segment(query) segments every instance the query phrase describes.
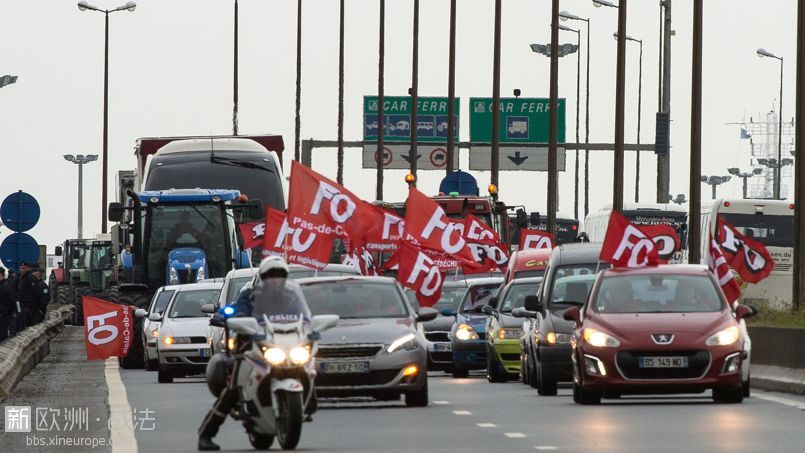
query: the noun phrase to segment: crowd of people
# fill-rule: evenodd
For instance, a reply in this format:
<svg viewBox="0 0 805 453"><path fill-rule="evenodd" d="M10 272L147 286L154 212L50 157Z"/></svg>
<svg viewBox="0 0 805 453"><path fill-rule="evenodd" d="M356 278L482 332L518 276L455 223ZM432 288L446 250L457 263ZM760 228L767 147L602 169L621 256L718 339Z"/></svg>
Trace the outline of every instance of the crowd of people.
<svg viewBox="0 0 805 453"><path fill-rule="evenodd" d="M0 268L0 341L5 340L28 327L43 321L46 315L47 307L50 300L50 291L44 278L44 274L41 269L33 267L27 262L20 262L18 273L11 269Z"/></svg>

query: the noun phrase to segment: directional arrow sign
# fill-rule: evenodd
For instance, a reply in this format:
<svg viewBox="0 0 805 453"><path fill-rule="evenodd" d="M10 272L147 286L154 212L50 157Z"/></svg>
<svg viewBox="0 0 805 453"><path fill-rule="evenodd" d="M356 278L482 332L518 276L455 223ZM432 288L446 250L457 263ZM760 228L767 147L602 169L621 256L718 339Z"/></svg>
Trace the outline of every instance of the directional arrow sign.
<svg viewBox="0 0 805 453"><path fill-rule="evenodd" d="M402 154L402 156L401 156L404 160L410 164L411 160L410 161L410 156L407 154ZM417 154L417 158L416 156L417 162L421 157L422 156L421 154Z"/></svg>
<svg viewBox="0 0 805 453"><path fill-rule="evenodd" d="M528 159L529 156L521 156L521 151L515 151L514 155L509 155L507 156L515 165L519 167L524 162Z"/></svg>

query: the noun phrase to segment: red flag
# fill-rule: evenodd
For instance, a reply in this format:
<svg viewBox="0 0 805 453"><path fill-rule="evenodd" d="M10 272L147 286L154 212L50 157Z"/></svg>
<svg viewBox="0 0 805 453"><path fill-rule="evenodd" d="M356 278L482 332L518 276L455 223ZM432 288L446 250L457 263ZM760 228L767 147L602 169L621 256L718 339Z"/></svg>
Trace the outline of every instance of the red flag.
<svg viewBox="0 0 805 453"><path fill-rule="evenodd" d="M285 256L286 252L285 248L287 231L287 218L284 212L268 207L266 211L264 227L263 244L263 256L274 255Z"/></svg>
<svg viewBox="0 0 805 453"><path fill-rule="evenodd" d="M321 235L348 237L355 248L364 242L365 232L374 226L375 218L373 210L367 208L365 203L345 188L297 162L293 160L291 174L289 204L287 212L290 226L294 228L302 228Z"/></svg>
<svg viewBox="0 0 805 453"><path fill-rule="evenodd" d="M404 236L404 231L405 223L403 219L395 214L386 210L369 204L374 211L375 220L372 227L367 230L365 235L366 249L371 251L386 252L392 252L397 250L398 243Z"/></svg>
<svg viewBox="0 0 805 453"><path fill-rule="evenodd" d="M659 264L659 258L657 246L647 234L632 224L617 211L612 211L600 254L600 259L610 263L615 267L625 267L632 268Z"/></svg>
<svg viewBox="0 0 805 453"><path fill-rule="evenodd" d="M374 276L379 275L378 271L374 263L374 259L371 253L364 248L360 248L358 251L347 254L343 257L342 264L353 266L359 268L362 275L369 276Z"/></svg>
<svg viewBox="0 0 805 453"><path fill-rule="evenodd" d="M668 224L658 224L654 225L645 225L637 227L655 242L658 250L658 254L661 261L666 261L673 258L675 254L681 250L681 242L675 228Z"/></svg>
<svg viewBox="0 0 805 453"><path fill-rule="evenodd" d="M238 225L243 239L243 245L244 249L252 249L262 245L264 237L265 223L261 222L250 222L248 223L243 223Z"/></svg>
<svg viewBox="0 0 805 453"><path fill-rule="evenodd" d="M468 214L464 223L464 230L463 234L468 243L483 244L495 246L500 243L499 235L491 227L481 220L471 214Z"/></svg>
<svg viewBox="0 0 805 453"><path fill-rule="evenodd" d="M412 236L422 248L427 248L443 252L465 262L472 262L474 259L457 225L447 217L443 209L435 202L411 186L409 190L409 196L406 204L405 231Z"/></svg>
<svg viewBox="0 0 805 453"><path fill-rule="evenodd" d="M437 303L441 295L443 282L443 275L436 263L417 247L406 241L402 241L398 250L399 260L399 270L397 276L398 281L405 287L415 289L419 305L430 307Z"/></svg>
<svg viewBox="0 0 805 453"><path fill-rule="evenodd" d="M520 229L520 235L519 250L527 250L552 249L557 244L554 236L544 231L536 229Z"/></svg>
<svg viewBox="0 0 805 453"><path fill-rule="evenodd" d="M719 217L717 222L719 245L730 266L737 271L743 280L749 283L757 283L767 277L772 271L774 267L774 261L770 254L763 244L742 234L734 227Z"/></svg>
<svg viewBox="0 0 805 453"><path fill-rule="evenodd" d="M128 305L120 305L90 296L82 296L84 318L85 344L87 355L87 360L104 360L112 356L121 357L127 357L133 337L133 311L135 307Z"/></svg>
<svg viewBox="0 0 805 453"><path fill-rule="evenodd" d="M740 297L741 293L740 287L733 277L730 267L721 250L718 243L710 235L710 250L707 261L709 269L714 275L730 304L736 301Z"/></svg>
<svg viewBox="0 0 805 453"><path fill-rule="evenodd" d="M297 218L303 226L297 227L290 225L285 214L269 207L266 212L266 224L263 247L263 255L279 255L286 256L286 262L293 264L299 264L319 269L323 269L329 261L335 237L331 235L318 233L314 230L312 231L304 225L304 221Z"/></svg>

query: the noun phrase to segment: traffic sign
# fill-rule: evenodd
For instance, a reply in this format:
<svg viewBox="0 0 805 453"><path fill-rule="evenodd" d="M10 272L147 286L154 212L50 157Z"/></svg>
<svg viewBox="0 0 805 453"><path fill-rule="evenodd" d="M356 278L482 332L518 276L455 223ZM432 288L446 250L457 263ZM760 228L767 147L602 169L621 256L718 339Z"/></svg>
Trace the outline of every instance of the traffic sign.
<svg viewBox="0 0 805 453"><path fill-rule="evenodd" d="M499 139L501 143L547 143L549 139L549 114L550 100L546 98L502 98L500 113L500 132ZM470 98L470 142L475 143L492 143L492 98ZM565 143L565 99L558 99L558 143Z"/></svg>
<svg viewBox="0 0 805 453"><path fill-rule="evenodd" d="M446 168L447 162L447 154L445 145L434 144L432 145L417 145L417 170L442 170ZM384 169L410 169L410 161L409 157L410 145L406 144L389 144L384 147ZM369 169L376 168L377 162L376 160L377 148L376 144L364 144L363 151L363 168ZM458 147L454 152L454 168L458 168L459 160Z"/></svg>
<svg viewBox="0 0 805 453"><path fill-rule="evenodd" d="M448 99L444 97L419 97L417 103L417 141L423 143L446 143L448 132ZM384 101L384 141L391 142L410 142L411 126L411 115L413 111L413 105L411 96L385 96ZM364 96L364 141L378 140L379 119L378 98L374 96ZM460 103L457 97L454 103L455 110L454 135L456 143L459 139L459 121Z"/></svg>
<svg viewBox="0 0 805 453"><path fill-rule="evenodd" d="M10 194L0 205L0 217L5 225L13 231L20 232L28 231L35 226L40 217L40 208L38 203L34 197L27 193L20 191Z"/></svg>
<svg viewBox="0 0 805 453"><path fill-rule="evenodd" d="M548 148L543 146L535 147L521 146L515 147L500 147L499 170L504 171L548 171ZM487 171L491 169L491 146L472 146L469 156L469 166L470 170L480 170ZM565 171L566 159L566 152L564 148L557 149L557 165L558 171Z"/></svg>
<svg viewBox="0 0 805 453"><path fill-rule="evenodd" d="M0 259L7 268L19 271L19 263L25 261L34 263L39 261L39 246L33 237L25 233L15 233L5 238L0 247Z"/></svg>

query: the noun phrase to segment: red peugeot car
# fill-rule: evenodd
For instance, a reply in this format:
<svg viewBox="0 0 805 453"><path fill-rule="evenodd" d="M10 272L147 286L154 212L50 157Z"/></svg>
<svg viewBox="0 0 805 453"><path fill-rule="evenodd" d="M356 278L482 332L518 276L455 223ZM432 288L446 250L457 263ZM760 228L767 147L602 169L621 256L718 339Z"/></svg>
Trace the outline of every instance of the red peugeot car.
<svg viewBox="0 0 805 453"><path fill-rule="evenodd" d="M582 308L572 307L564 313L565 319L575 321L576 327L572 340L573 384L573 401L582 404L599 404L602 397L617 398L624 394L699 393L712 388L714 401L724 403L740 403L743 399L741 372L744 337L739 326L740 319L750 317L754 312L749 306L739 305L733 312L714 277L704 265L662 265L638 269L608 269L598 275L588 300Z"/></svg>

